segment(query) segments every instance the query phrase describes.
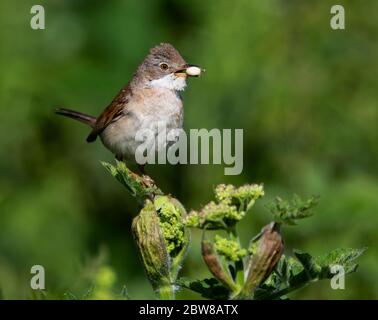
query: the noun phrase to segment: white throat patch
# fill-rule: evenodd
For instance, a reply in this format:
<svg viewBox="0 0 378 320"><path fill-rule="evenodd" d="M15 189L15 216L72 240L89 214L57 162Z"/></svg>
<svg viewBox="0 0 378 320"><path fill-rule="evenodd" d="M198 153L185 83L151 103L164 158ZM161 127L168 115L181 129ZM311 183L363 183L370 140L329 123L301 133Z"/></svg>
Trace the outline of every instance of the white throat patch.
<svg viewBox="0 0 378 320"><path fill-rule="evenodd" d="M175 76L174 74L169 74L159 79L153 80L148 84L152 87L156 88L157 87L162 88L179 91L183 91L185 89L186 85L186 78L182 77Z"/></svg>

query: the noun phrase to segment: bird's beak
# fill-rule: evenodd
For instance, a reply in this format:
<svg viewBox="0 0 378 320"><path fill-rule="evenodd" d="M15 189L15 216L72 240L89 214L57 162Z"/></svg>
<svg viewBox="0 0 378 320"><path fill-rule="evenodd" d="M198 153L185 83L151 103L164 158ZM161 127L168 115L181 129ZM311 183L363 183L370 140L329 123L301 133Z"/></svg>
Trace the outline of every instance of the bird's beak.
<svg viewBox="0 0 378 320"><path fill-rule="evenodd" d="M189 76L196 77L200 76L203 71L206 71L198 66L190 64L186 64L181 68L176 71L175 70L175 75L178 76L184 77Z"/></svg>

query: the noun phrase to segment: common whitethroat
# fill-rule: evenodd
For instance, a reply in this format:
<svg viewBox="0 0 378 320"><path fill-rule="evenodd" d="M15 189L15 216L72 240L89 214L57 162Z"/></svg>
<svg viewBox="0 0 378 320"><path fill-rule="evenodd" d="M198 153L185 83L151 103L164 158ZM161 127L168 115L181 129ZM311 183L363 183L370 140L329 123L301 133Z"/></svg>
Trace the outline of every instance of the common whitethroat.
<svg viewBox="0 0 378 320"><path fill-rule="evenodd" d="M120 91L109 105L97 118L83 113L63 108L56 109L57 114L72 118L89 125L92 129L86 142L93 142L99 136L104 146L114 153L119 161L128 160L135 162L135 153L140 142L136 141L135 136L138 130L148 129L153 130L158 122L163 122L168 130L175 129L181 129L183 125L183 103L179 92L185 90L187 77L200 75L202 70L198 66L187 64L180 54L171 44L162 43L152 49L137 69L129 83Z"/></svg>

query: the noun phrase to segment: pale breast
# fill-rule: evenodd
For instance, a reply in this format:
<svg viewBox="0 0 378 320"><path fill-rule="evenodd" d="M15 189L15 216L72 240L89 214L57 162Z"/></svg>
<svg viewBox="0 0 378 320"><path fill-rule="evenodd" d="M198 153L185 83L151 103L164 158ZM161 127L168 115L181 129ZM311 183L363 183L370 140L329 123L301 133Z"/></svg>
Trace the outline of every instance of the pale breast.
<svg viewBox="0 0 378 320"><path fill-rule="evenodd" d="M183 125L183 106L181 98L178 93L172 90L167 90L159 88L152 88L142 90L134 93L125 109L125 115L107 126L101 135L101 140L106 147L116 155L120 155L129 160L133 160L136 148L140 145L141 142L136 141L135 137L138 132L142 132L148 130L155 132L157 135L157 130L165 126L167 131L174 129L180 129Z"/></svg>

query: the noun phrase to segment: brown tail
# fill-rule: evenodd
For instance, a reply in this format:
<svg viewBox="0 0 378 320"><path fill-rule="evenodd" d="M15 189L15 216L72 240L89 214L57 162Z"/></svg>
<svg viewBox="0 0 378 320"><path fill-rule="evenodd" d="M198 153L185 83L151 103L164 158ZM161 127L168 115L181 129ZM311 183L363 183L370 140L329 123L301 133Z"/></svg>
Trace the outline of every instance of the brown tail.
<svg viewBox="0 0 378 320"><path fill-rule="evenodd" d="M92 116L88 115L75 111L68 109L63 108L59 108L55 110L55 113L61 115L77 120L88 125L92 127L94 127L94 126L96 122L96 118Z"/></svg>

